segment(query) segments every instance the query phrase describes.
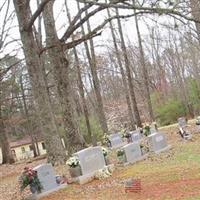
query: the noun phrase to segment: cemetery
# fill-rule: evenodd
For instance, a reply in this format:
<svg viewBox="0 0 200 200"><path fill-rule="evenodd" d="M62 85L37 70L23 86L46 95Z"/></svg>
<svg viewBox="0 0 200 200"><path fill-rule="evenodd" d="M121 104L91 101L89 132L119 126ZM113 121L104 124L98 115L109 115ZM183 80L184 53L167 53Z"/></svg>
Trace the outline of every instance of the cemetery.
<svg viewBox="0 0 200 200"><path fill-rule="evenodd" d="M0 163L0 200L200 200L200 37L200 0L60 0L0 0Z"/></svg>
<svg viewBox="0 0 200 200"><path fill-rule="evenodd" d="M0 0L0 163L0 200L200 200L200 47L200 0L60 0Z"/></svg>
<svg viewBox="0 0 200 200"><path fill-rule="evenodd" d="M7 166L7 172L2 172L4 166L0 166L1 172L1 185L6 185L2 187L2 199L7 196L7 187L11 187L10 191L10 195L19 199L25 198L29 199L55 200L80 199L149 199L174 199L171 197L176 197L176 199L189 199L194 196L200 197L200 192L197 186L200 182L198 170L200 157L198 153L200 139L196 133L193 134L193 138L190 142L184 143L177 133L180 125L176 126L160 127L157 131L145 136L138 130L131 132L134 137L134 141L128 142L120 137L119 133L110 136L111 142L111 147L103 146L88 147L74 154L68 160L65 166L54 167L50 164L45 164L46 160L33 160L29 163L23 162L16 164L15 168L17 168L16 174L12 174L12 166ZM24 187L22 193L16 190L18 182L23 166L25 166L24 171L21 175L31 174L36 184L31 184L30 187ZM183 189L185 184L188 184L188 193ZM194 121L193 123L190 127L196 126ZM34 179L35 174L37 174L37 179ZM144 145L147 148L144 152Z"/></svg>

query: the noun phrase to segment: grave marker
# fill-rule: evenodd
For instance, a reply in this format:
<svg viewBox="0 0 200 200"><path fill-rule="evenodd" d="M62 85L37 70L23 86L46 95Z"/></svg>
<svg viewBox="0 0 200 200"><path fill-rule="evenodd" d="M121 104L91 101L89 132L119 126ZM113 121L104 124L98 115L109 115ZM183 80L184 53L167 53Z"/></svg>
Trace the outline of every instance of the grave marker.
<svg viewBox="0 0 200 200"><path fill-rule="evenodd" d="M136 131L132 131L130 132L131 136L132 142L136 142L141 140L142 138L142 134L141 136L140 130L134 130Z"/></svg>
<svg viewBox="0 0 200 200"><path fill-rule="evenodd" d="M170 149L171 146L167 144L166 138L164 134L159 132L156 132L148 136L148 140L150 151L154 151L155 153L159 153L166 150Z"/></svg>
<svg viewBox="0 0 200 200"><path fill-rule="evenodd" d="M122 146L126 144L125 141L124 143L121 137L121 134L120 133L117 133L109 135L109 139L111 143L111 147L113 148L117 148Z"/></svg>
<svg viewBox="0 0 200 200"><path fill-rule="evenodd" d="M78 158L80 162L81 172L82 170L82 175L84 175L95 172L96 171L105 167L106 166L105 161L101 147L97 147L99 146L95 147L90 147L82 150L74 154L78 157Z"/></svg>
<svg viewBox="0 0 200 200"><path fill-rule="evenodd" d="M184 117L180 117L179 119L178 117L178 122L179 126L183 128L183 127L187 126L187 122L185 118Z"/></svg>
<svg viewBox="0 0 200 200"><path fill-rule="evenodd" d="M41 183L43 188L42 191L42 192L46 192L50 190L52 190L58 187L58 184L56 182L56 177L55 173L51 164L43 164L41 165L40 165L34 168L33 170L37 171L37 175L39 180L40 180Z"/></svg>
<svg viewBox="0 0 200 200"><path fill-rule="evenodd" d="M103 156L102 148L99 146L95 147L90 147L82 150L74 154L76 156L77 156L80 162L80 164L82 175L74 179L77 181L81 184L83 184L93 179L95 174L96 173L100 170L105 168L107 167L105 161L104 154Z"/></svg>
<svg viewBox="0 0 200 200"><path fill-rule="evenodd" d="M135 142L128 144L121 148L124 149L126 160L126 162L131 163L133 163L139 160L145 159L144 158L142 154L139 142Z"/></svg>

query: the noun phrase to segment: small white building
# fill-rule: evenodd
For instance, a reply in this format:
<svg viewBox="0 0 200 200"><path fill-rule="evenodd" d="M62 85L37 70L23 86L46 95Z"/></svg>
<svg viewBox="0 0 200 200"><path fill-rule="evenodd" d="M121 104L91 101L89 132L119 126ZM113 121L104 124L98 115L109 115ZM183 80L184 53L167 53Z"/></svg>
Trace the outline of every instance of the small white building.
<svg viewBox="0 0 200 200"><path fill-rule="evenodd" d="M31 142L31 138L29 137L27 137L22 139L10 142L10 145L11 151L16 162L17 161L28 159L33 157L33 150ZM42 155L46 154L46 150L44 141L40 140L42 141L38 141L38 146L39 154ZM2 163L2 152L0 147L0 163ZM36 148L36 143L35 146Z"/></svg>
<svg viewBox="0 0 200 200"><path fill-rule="evenodd" d="M18 140L10 142L10 145L11 151L15 160L16 161L25 160L34 157L33 150L31 142L31 138L29 137L25 137L25 138ZM47 153L46 150L45 144L43 140L38 140L37 145L35 143L36 150L37 152L37 147L38 145L39 154L40 155L45 155ZM0 147L0 165L2 162L2 151ZM64 140L62 137L61 141L63 145L64 149L65 147L65 145Z"/></svg>

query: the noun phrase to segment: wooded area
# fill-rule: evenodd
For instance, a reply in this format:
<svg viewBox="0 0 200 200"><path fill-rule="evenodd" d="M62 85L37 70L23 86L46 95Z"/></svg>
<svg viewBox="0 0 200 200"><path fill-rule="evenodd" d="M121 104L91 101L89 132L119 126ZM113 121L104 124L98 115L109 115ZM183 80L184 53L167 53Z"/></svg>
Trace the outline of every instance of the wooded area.
<svg viewBox="0 0 200 200"><path fill-rule="evenodd" d="M55 165L64 163L67 157L60 138L63 138L69 155L85 147L91 143L95 145L100 141L104 133L110 133L125 127L132 130L136 127L141 127L143 123L151 123L155 121L161 125L168 125L176 121L178 117L183 116L190 118L199 115L200 109L200 2L196 0L103 0L99 1L87 0L39 0L35 1L25 0L1 0L0 5L0 14L1 18L0 29L0 145L3 156L3 163L10 163L14 162L12 153L9 147L9 141L29 135L33 144L37 142L38 138L44 138L49 162ZM38 151L34 148L34 154L36 157Z"/></svg>

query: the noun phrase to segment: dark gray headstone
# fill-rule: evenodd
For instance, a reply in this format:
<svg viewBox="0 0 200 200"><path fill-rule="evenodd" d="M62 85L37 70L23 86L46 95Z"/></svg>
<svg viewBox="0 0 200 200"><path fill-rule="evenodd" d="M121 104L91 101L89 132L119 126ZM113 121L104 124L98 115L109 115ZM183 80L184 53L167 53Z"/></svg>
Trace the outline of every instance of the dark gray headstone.
<svg viewBox="0 0 200 200"><path fill-rule="evenodd" d="M56 176L53 168L51 164L43 164L41 165L40 165L34 168L33 170L37 171L37 174L41 184L42 184L43 187L42 192L46 192L50 190L53 190L58 187L58 184L56 182Z"/></svg>
<svg viewBox="0 0 200 200"><path fill-rule="evenodd" d="M111 146L114 147L120 147L118 146L123 145L124 142L123 141L121 137L121 134L119 133L115 133L117 134L113 134L109 135L109 139L111 143Z"/></svg>
<svg viewBox="0 0 200 200"><path fill-rule="evenodd" d="M150 151L155 151L153 152L158 153L164 150L166 150L171 147L167 144L166 138L164 134L159 132L155 132L157 133L154 133L148 136L148 140Z"/></svg>
<svg viewBox="0 0 200 200"><path fill-rule="evenodd" d="M134 142L129 144L128 144L123 147L126 157L126 161L129 163L132 163L138 161L140 158L141 160L142 155L141 148L140 149L140 144L138 142Z"/></svg>
<svg viewBox="0 0 200 200"><path fill-rule="evenodd" d="M185 127L187 124L187 122L185 118L183 117L179 118L178 119L178 123L180 127Z"/></svg>
<svg viewBox="0 0 200 200"><path fill-rule="evenodd" d="M97 146L98 147L90 147L82 150L74 154L78 157L78 158L80 162L81 172L82 170L82 175L84 175L92 173L100 169L102 169L106 166L105 161L101 147Z"/></svg>
<svg viewBox="0 0 200 200"><path fill-rule="evenodd" d="M140 130L134 130L136 131L132 131L130 132L131 136L132 142L136 142L142 139L142 134L141 136Z"/></svg>

